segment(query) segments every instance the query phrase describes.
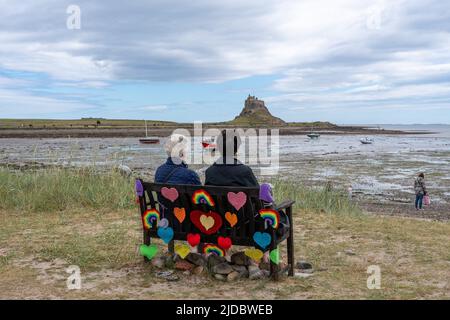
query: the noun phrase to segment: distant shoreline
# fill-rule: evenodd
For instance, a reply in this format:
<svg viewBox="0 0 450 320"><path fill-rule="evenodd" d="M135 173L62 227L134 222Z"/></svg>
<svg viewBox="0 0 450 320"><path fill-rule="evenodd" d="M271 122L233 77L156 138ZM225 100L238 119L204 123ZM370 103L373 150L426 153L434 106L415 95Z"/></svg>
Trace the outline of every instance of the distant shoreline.
<svg viewBox="0 0 450 320"><path fill-rule="evenodd" d="M131 137L141 137L145 136L145 129L138 127L99 127L95 128L4 128L0 128L0 138L66 138L70 137L75 138L98 138ZM313 131L325 135L387 135L430 134L435 132L426 132L422 130L414 131L391 130L354 126L345 126L319 127L313 128L306 126L285 126L281 127L262 127L254 129L278 129L281 135L305 135ZM179 128L188 129L193 135L193 125L168 126L151 127L148 130L148 135L154 137L165 137L171 134L175 129ZM202 129L217 128L230 128L237 126L221 125L210 125L204 124ZM251 128L243 127L244 131Z"/></svg>

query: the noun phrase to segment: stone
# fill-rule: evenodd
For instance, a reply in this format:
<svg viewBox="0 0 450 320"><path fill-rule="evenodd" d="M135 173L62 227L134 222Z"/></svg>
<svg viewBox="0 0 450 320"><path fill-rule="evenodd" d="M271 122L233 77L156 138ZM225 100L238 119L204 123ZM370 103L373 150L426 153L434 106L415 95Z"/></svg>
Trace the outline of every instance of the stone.
<svg viewBox="0 0 450 320"><path fill-rule="evenodd" d="M167 256L165 260L165 267L169 269L173 269L175 265L175 263L173 259L171 257Z"/></svg>
<svg viewBox="0 0 450 320"><path fill-rule="evenodd" d="M220 274L216 274L215 273L214 278L221 281L225 281L227 280L227 276Z"/></svg>
<svg viewBox="0 0 450 320"><path fill-rule="evenodd" d="M246 266L250 265L250 263L251 259L247 256L246 256L244 252L240 251L241 252L234 253L231 257L231 263L233 264L242 266Z"/></svg>
<svg viewBox="0 0 450 320"><path fill-rule="evenodd" d="M194 253L192 252L188 254L185 259L186 260L191 263L197 266L206 266L207 261L205 257L202 255L198 253Z"/></svg>
<svg viewBox="0 0 450 320"><path fill-rule="evenodd" d="M312 269L312 264L308 262L304 261L298 261L296 265L296 268L302 270Z"/></svg>
<svg viewBox="0 0 450 320"><path fill-rule="evenodd" d="M179 279L179 277L172 271L160 271L162 272L157 272L156 275L159 278L166 279L164 280L171 281L178 281Z"/></svg>
<svg viewBox="0 0 450 320"><path fill-rule="evenodd" d="M156 257L151 260L151 265L159 269L161 269L165 267L166 261L165 257Z"/></svg>
<svg viewBox="0 0 450 320"><path fill-rule="evenodd" d="M299 272L295 272L294 275L294 277L299 278L307 278L313 275L314 274Z"/></svg>
<svg viewBox="0 0 450 320"><path fill-rule="evenodd" d="M263 271L259 269L259 267L254 265L250 265L248 268L249 275L249 279L251 280L255 280L264 278L265 276L264 272Z"/></svg>
<svg viewBox="0 0 450 320"><path fill-rule="evenodd" d="M226 275L234 271L232 267L226 262L222 262L224 263L221 263L212 267L211 271L215 274L222 274Z"/></svg>
<svg viewBox="0 0 450 320"><path fill-rule="evenodd" d="M226 262L226 260L224 257L220 257L213 254L212 254L208 256L207 261L207 265L209 270L211 271L213 267L219 264Z"/></svg>
<svg viewBox="0 0 450 320"><path fill-rule="evenodd" d="M268 262L263 261L259 264L259 268L262 270L270 270L270 263Z"/></svg>
<svg viewBox="0 0 450 320"><path fill-rule="evenodd" d="M236 265L232 265L233 270L234 270L240 274L240 278L244 278L248 277L249 273L247 269L247 267L243 266Z"/></svg>
<svg viewBox="0 0 450 320"><path fill-rule="evenodd" d="M345 252L344 253L350 256L353 256L357 254L352 250L350 249L347 249L343 251Z"/></svg>
<svg viewBox="0 0 450 320"><path fill-rule="evenodd" d="M189 262L184 260L180 260L175 263L175 269L183 271L188 271L192 269L193 269L194 265Z"/></svg>
<svg viewBox="0 0 450 320"><path fill-rule="evenodd" d="M191 274L195 275L199 275L203 273L204 269L204 266L196 266L191 270Z"/></svg>
<svg viewBox="0 0 450 320"><path fill-rule="evenodd" d="M241 278L241 274L240 273L236 271L233 271L227 275L227 281L231 282Z"/></svg>

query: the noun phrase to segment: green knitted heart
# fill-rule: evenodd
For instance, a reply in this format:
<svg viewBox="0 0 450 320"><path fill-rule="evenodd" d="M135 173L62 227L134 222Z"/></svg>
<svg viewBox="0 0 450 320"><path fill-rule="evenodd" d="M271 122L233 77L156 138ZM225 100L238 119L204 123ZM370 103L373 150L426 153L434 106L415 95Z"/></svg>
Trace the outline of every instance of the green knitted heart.
<svg viewBox="0 0 450 320"><path fill-rule="evenodd" d="M276 264L278 265L280 261L280 257L279 250L277 247L276 249L272 250L269 255L271 261Z"/></svg>
<svg viewBox="0 0 450 320"><path fill-rule="evenodd" d="M149 259L150 260L155 256L158 250L157 246L153 245L148 246L146 245L140 245L139 250L141 255Z"/></svg>

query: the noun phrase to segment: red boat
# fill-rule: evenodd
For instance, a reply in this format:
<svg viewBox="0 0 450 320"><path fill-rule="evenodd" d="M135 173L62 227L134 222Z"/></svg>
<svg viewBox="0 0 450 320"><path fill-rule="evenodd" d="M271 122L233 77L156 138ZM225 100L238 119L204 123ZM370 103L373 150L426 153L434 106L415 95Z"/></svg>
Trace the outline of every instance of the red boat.
<svg viewBox="0 0 450 320"><path fill-rule="evenodd" d="M210 140L204 140L202 141L202 145L204 149L212 149L216 148L216 145L212 139Z"/></svg>
<svg viewBox="0 0 450 320"><path fill-rule="evenodd" d="M139 142L143 144L156 144L160 143L160 140L155 138L143 138L139 139Z"/></svg>

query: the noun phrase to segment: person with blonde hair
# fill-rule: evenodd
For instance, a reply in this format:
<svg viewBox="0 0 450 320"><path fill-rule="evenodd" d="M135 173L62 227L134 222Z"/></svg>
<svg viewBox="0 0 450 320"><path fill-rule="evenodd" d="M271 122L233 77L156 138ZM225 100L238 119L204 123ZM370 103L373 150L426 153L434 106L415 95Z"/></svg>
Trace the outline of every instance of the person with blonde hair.
<svg viewBox="0 0 450 320"><path fill-rule="evenodd" d="M168 157L165 163L158 167L155 173L155 182L159 183L178 184L201 185L200 179L196 172L188 168L188 166L184 161L187 155L188 149L188 141L186 137L180 134L172 134L165 143L164 148Z"/></svg>

